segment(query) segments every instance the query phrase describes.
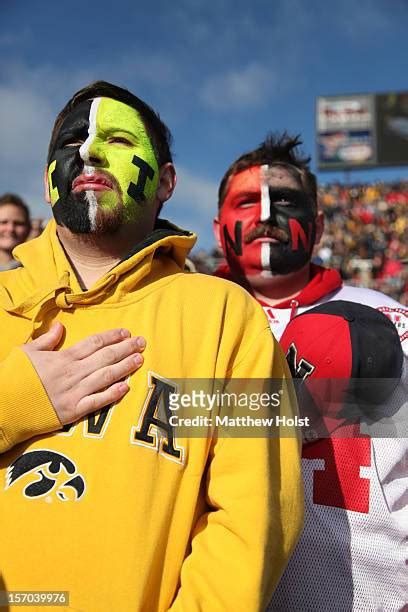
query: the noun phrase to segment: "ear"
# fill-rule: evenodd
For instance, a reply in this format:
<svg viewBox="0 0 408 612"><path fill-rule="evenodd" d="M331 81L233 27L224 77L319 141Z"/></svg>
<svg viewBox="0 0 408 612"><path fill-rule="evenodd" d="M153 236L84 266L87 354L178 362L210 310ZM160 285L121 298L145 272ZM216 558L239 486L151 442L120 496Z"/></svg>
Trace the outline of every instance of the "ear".
<svg viewBox="0 0 408 612"><path fill-rule="evenodd" d="M45 201L50 204L51 202L49 186L48 177L48 166L46 166L45 169L43 178L44 184L44 193Z"/></svg>
<svg viewBox="0 0 408 612"><path fill-rule="evenodd" d="M324 230L324 214L321 212L319 212L316 217L316 232L315 245L319 244L320 241Z"/></svg>
<svg viewBox="0 0 408 612"><path fill-rule="evenodd" d="M222 249L221 238L221 233L220 222L218 217L213 218L213 230L216 241L219 248Z"/></svg>
<svg viewBox="0 0 408 612"><path fill-rule="evenodd" d="M162 204L169 199L172 195L176 185L177 179L175 168L172 163L168 162L161 167L159 171L159 179L157 191L156 196L160 204Z"/></svg>

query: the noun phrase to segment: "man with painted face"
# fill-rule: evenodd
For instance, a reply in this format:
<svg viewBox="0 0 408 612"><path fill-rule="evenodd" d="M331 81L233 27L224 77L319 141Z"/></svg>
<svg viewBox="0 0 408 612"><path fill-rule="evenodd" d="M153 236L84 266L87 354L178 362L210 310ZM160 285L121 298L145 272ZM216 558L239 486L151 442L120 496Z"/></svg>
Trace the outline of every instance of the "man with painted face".
<svg viewBox="0 0 408 612"><path fill-rule="evenodd" d="M310 436L303 446L302 461L305 489L305 529L270 604L269 611L312 610L322 612L328 610L400 610L406 605L405 566L406 552L403 547L406 531L406 501L405 497L407 441L382 438L318 439L309 431ZM311 263L312 250L323 232L323 216L317 205L317 182L309 167L310 158L303 157L297 150L300 140L285 134L268 136L258 148L243 155L232 164L223 177L219 190L219 213L214 222L214 230L227 262L216 271L216 275L235 281L247 289L263 307L275 336L280 338L287 325L295 316L325 302L340 300L368 305L387 315L397 328L403 347L407 351L408 329L408 311L386 295L367 289L344 286L337 270L323 268ZM294 356L293 371L301 371L303 354Z"/></svg>
<svg viewBox="0 0 408 612"><path fill-rule="evenodd" d="M0 595L13 610L13 591L39 591L30 602L55 602L86 611L136 610L161 611L263 610L280 576L298 536L302 511L298 444L294 430L286 440L223 436L211 423L195 435L170 424L172 400L185 379L216 380L250 378L284 380L288 372L282 351L273 343L263 311L241 288L207 276L184 273L184 260L196 237L156 217L162 205L172 194L176 179L169 146L171 134L155 112L127 90L99 81L75 94L58 116L51 137L45 180L46 197L54 216L40 237L18 248L15 253L23 266L17 271L2 273L0 281L0 379L3 391L0 406L0 512L2 528L0 559ZM293 398L289 386L280 403L281 415L293 415Z"/></svg>
<svg viewBox="0 0 408 612"><path fill-rule="evenodd" d="M283 134L282 137L269 136L256 150L243 155L228 169L221 182L219 190L219 215L214 222L214 230L218 241L224 252L227 263L219 268L217 275L234 280L246 288L265 305L279 305L296 307L298 295L316 275L320 275L324 272L310 263L313 246L320 238L323 228L322 214L317 211L317 191L316 180L307 167L308 159L295 155L294 150L300 141ZM336 272L332 271L325 274L325 282L331 291L339 286L340 278ZM281 332L288 316L281 314L272 330Z"/></svg>

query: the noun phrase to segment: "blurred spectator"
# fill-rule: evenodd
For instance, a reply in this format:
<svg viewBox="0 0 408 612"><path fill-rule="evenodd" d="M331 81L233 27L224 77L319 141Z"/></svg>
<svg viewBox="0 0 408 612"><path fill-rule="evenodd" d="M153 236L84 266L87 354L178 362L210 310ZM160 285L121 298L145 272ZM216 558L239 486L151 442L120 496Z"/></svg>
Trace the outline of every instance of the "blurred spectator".
<svg viewBox="0 0 408 612"><path fill-rule="evenodd" d="M387 294L403 304L408 306L408 266L402 263L408 259L408 181L400 181L392 183L357 184L347 186L336 183L319 187L319 203L325 215L325 230L321 242L316 247L314 260L325 266L339 269L348 284L371 288ZM210 254L203 251L194 252L191 258L200 272L211 273L217 266L223 256L214 249Z"/></svg>
<svg viewBox="0 0 408 612"><path fill-rule="evenodd" d="M37 237L42 233L44 225L44 219L40 218L33 218L31 221L31 229L28 236L28 240L30 240Z"/></svg>
<svg viewBox="0 0 408 612"><path fill-rule="evenodd" d="M0 271L6 270L20 266L19 262L13 259L12 252L14 248L21 243L26 241L30 231L31 225L29 208L19 196L11 193L6 193L0 197Z"/></svg>
<svg viewBox="0 0 408 612"><path fill-rule="evenodd" d="M204 250L195 251L189 256L194 265L197 272L208 274L212 274L215 269L222 258L222 252L218 248L214 248L211 252L208 253Z"/></svg>

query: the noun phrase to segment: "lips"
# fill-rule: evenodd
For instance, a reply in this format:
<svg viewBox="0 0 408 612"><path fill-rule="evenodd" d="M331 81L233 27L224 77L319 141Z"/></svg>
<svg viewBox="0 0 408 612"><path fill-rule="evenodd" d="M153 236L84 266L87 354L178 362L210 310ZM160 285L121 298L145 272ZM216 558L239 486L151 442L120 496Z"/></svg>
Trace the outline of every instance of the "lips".
<svg viewBox="0 0 408 612"><path fill-rule="evenodd" d="M111 191L114 187L112 180L104 173L95 173L91 174L82 174L75 178L72 184L72 191L77 192L91 190L96 191L100 191L110 189Z"/></svg>

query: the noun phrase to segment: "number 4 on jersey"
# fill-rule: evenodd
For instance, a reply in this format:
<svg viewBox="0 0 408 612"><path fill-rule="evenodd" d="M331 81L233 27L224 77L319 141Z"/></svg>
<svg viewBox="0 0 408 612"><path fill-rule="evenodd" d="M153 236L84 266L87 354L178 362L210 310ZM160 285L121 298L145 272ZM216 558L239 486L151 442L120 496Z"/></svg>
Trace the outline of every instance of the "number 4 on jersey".
<svg viewBox="0 0 408 612"><path fill-rule="evenodd" d="M324 470L314 469L313 474L313 503L322 505L341 508L357 512L369 513L370 487L370 480L360 476L360 467L371 467L371 442L369 438L327 438L304 446L302 454L304 459L324 459Z"/></svg>

